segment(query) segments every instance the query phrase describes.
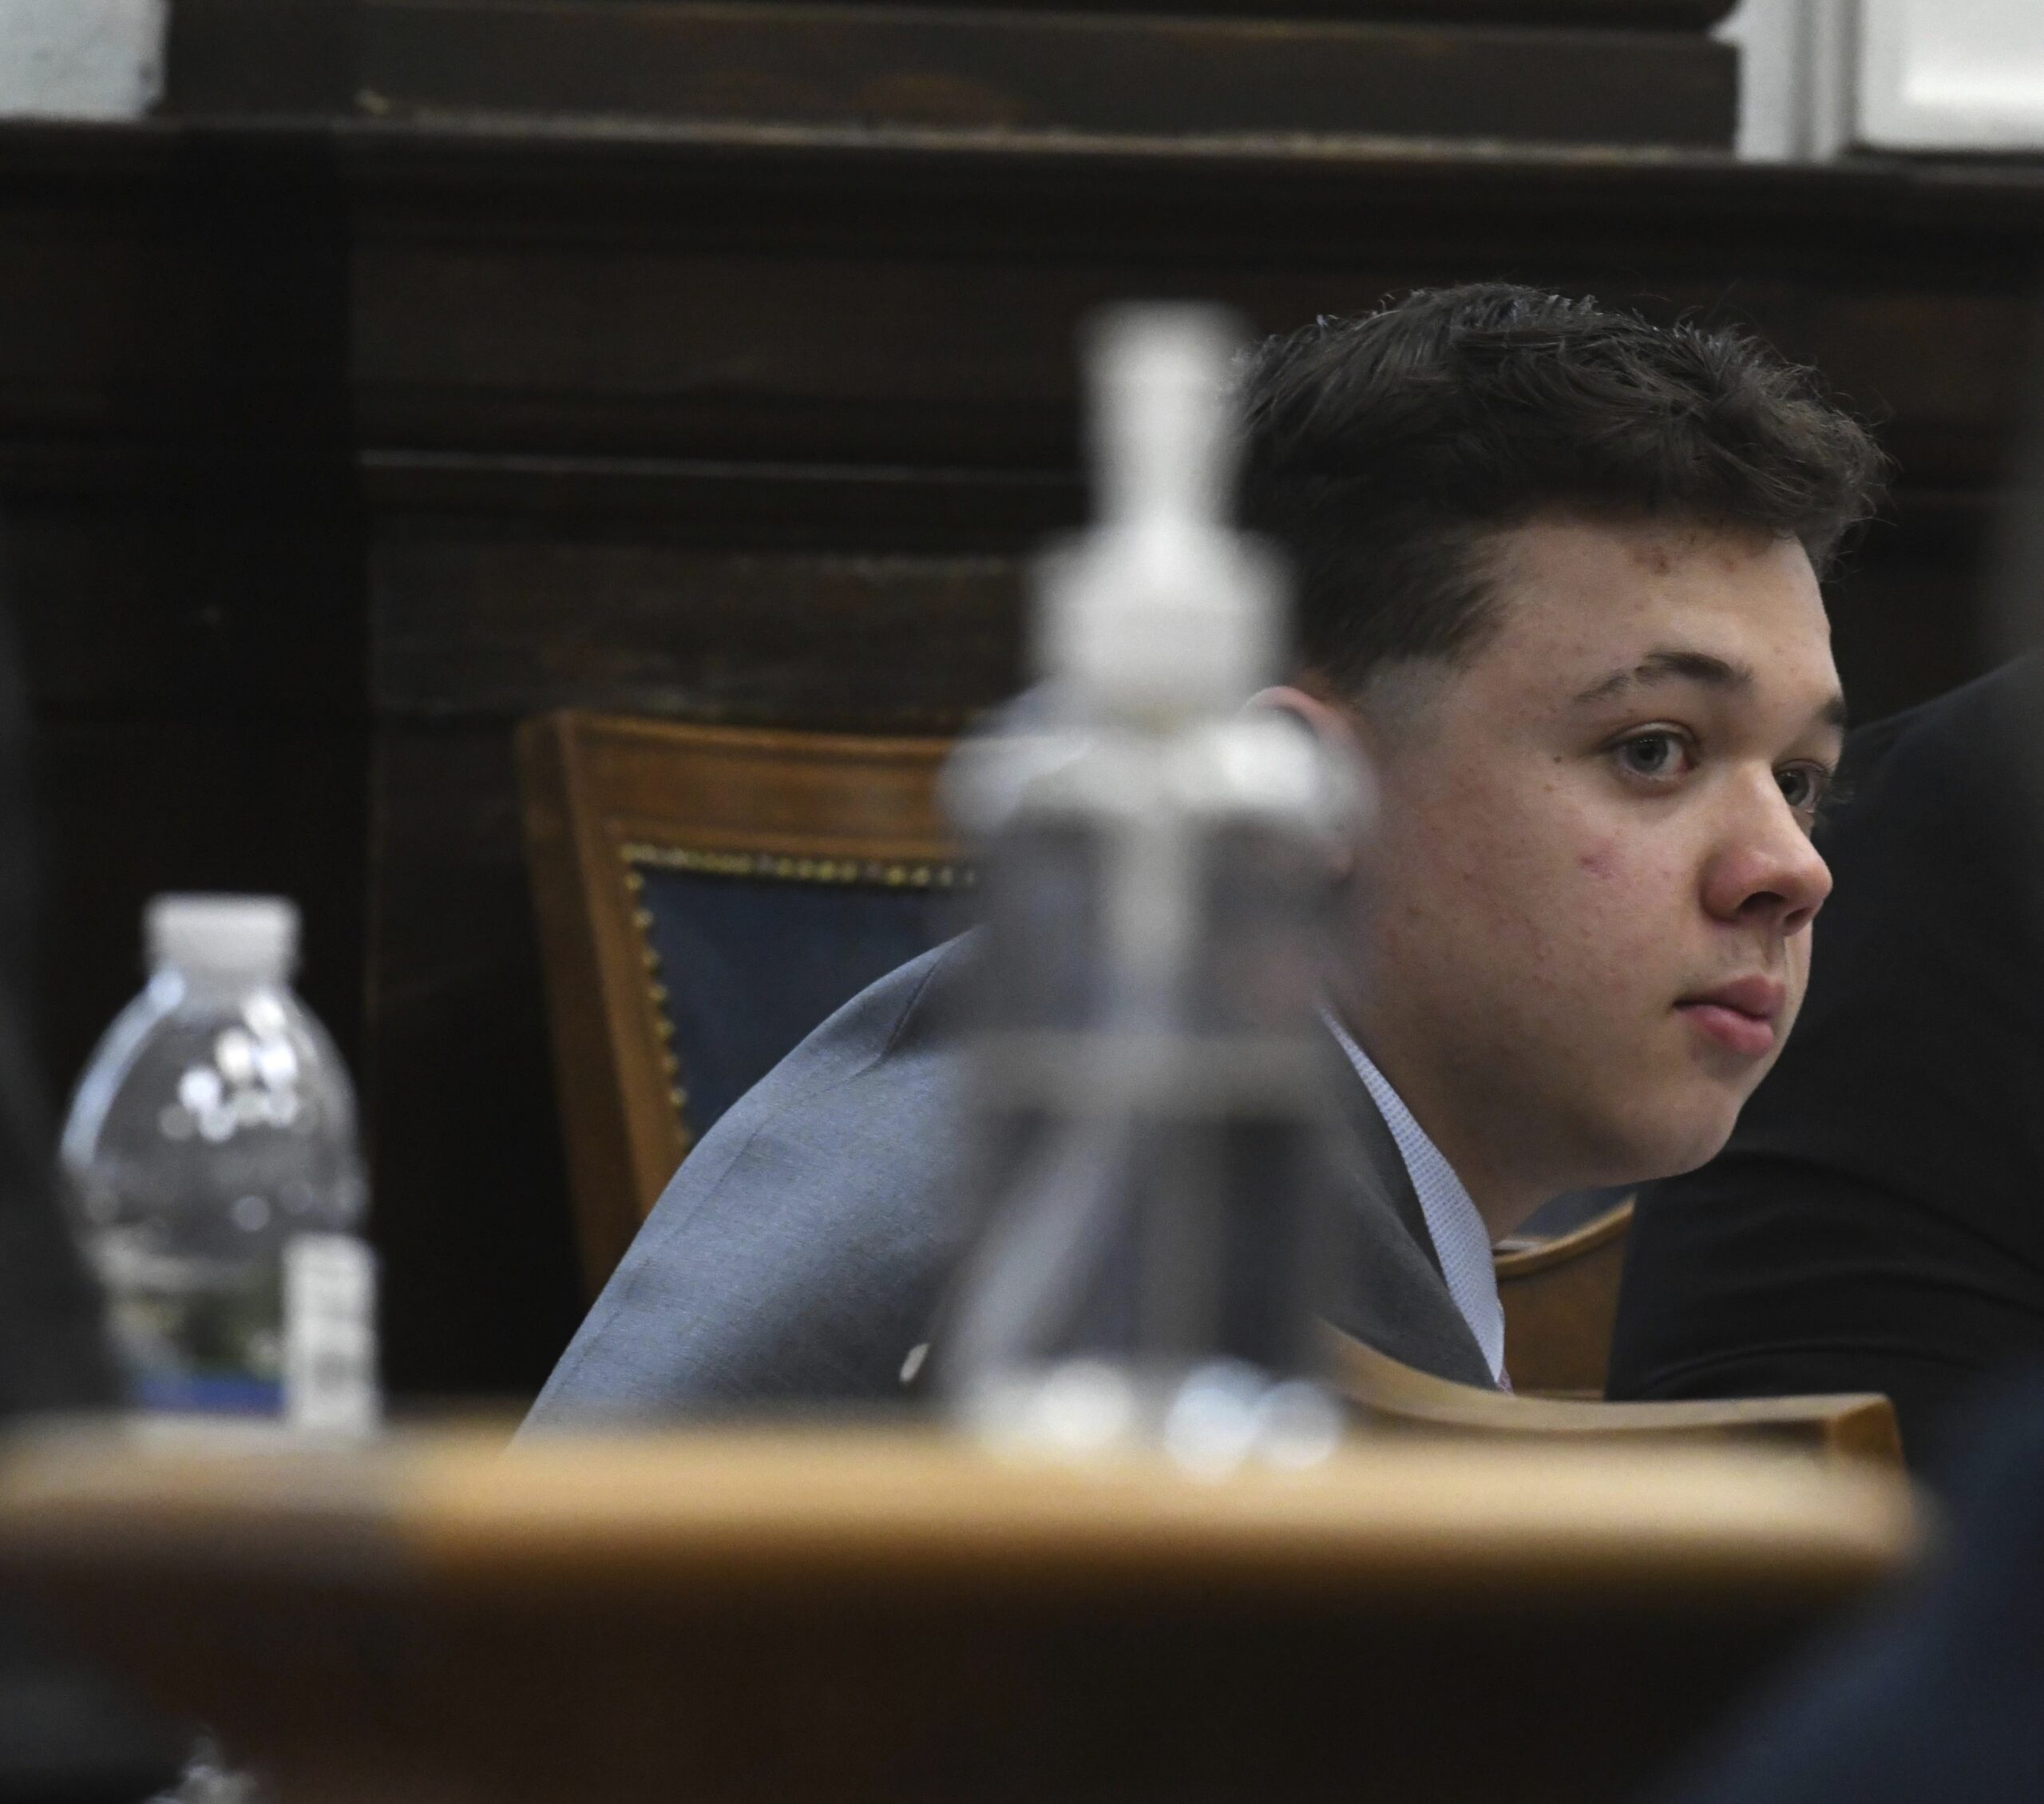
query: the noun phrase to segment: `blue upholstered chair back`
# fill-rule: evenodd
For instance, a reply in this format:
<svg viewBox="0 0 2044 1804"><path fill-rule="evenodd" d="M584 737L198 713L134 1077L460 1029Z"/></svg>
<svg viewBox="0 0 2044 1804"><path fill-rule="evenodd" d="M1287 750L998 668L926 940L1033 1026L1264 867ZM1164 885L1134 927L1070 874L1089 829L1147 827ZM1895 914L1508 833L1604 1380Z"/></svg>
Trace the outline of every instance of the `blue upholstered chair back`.
<svg viewBox="0 0 2044 1804"><path fill-rule="evenodd" d="M654 997L674 1061L673 1103L689 1142L699 1141L723 1113L826 1017L873 982L962 928L961 870L952 863L889 866L761 855L693 854L647 846L630 848L630 865Z"/></svg>
<svg viewBox="0 0 2044 1804"><path fill-rule="evenodd" d="M524 722L517 737L527 843L576 1227L586 1284L601 1286L682 1159L739 1098L830 1014L874 981L963 927L968 878L937 802L938 777L951 746L945 738L798 733L635 720L567 711Z"/></svg>

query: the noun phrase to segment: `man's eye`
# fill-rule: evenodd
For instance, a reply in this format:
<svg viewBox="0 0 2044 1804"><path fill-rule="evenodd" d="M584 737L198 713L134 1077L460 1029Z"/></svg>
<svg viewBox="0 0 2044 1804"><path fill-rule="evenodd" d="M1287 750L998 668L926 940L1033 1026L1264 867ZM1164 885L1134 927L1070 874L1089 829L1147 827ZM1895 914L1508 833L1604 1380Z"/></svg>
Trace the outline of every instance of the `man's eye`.
<svg viewBox="0 0 2044 1804"><path fill-rule="evenodd" d="M1636 735L1620 743L1615 750L1622 767L1631 774L1650 779L1666 779L1683 774L1689 750L1682 738L1674 732L1658 731Z"/></svg>
<svg viewBox="0 0 2044 1804"><path fill-rule="evenodd" d="M1812 763L1788 766L1777 773L1777 779L1785 801L1799 814L1814 815L1822 808L1831 786L1832 775L1828 769Z"/></svg>

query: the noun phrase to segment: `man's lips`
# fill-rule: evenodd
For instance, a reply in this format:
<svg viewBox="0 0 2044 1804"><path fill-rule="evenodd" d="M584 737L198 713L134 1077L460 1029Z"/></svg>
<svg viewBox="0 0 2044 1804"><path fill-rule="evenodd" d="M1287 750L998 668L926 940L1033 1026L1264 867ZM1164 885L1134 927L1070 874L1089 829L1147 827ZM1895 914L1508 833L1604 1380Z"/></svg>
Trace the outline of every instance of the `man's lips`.
<svg viewBox="0 0 2044 1804"><path fill-rule="evenodd" d="M1787 987L1777 979L1751 976L1728 982L1682 998L1675 1006L1699 1031L1727 1049L1746 1057L1761 1057L1774 1049L1777 1037L1777 1022L1787 1003Z"/></svg>

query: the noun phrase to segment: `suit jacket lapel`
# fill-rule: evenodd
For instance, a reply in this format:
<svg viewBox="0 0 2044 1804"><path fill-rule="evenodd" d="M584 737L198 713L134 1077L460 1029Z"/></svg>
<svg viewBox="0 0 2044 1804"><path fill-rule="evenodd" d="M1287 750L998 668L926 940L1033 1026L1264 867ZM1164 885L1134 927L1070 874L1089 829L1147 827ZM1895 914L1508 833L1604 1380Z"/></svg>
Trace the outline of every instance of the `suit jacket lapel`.
<svg viewBox="0 0 2044 1804"><path fill-rule="evenodd" d="M1352 1180L1377 1188L1424 1254L1437 1275L1444 1275L1416 1191L1396 1141L1367 1087L1361 1082L1345 1055L1341 1061L1340 1089L1349 1126L1355 1140L1351 1167Z"/></svg>
<svg viewBox="0 0 2044 1804"><path fill-rule="evenodd" d="M1438 1255L1403 1157L1361 1077L1329 1035L1329 1050L1338 1065L1333 1080L1347 1113L1349 1194L1353 1207L1349 1292L1329 1303L1335 1325L1392 1358L1445 1378L1487 1389L1496 1388L1487 1362L1446 1285Z"/></svg>

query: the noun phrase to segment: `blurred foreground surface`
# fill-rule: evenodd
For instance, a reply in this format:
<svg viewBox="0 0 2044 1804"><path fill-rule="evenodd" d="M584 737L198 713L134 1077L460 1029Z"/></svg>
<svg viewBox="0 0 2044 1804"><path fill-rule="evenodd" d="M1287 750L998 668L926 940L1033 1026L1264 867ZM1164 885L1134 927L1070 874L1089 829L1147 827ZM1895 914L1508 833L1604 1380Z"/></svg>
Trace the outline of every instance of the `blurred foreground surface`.
<svg viewBox="0 0 2044 1804"><path fill-rule="evenodd" d="M2044 1719L2044 1667L2036 1657L2038 1628L2044 1600L2044 1370L2034 1363L1984 1401L1961 1439L1963 1455L1932 1481L1952 1504L1941 1555L1893 1608L1860 1625L1848 1639L1785 1677L1759 1708L1717 1739L1677 1795L1682 1804L1931 1804L1961 1798L1971 1804L2026 1804L2044 1792L2044 1750L2036 1728Z"/></svg>
<svg viewBox="0 0 2044 1804"><path fill-rule="evenodd" d="M1516 1449L1361 1439L1309 1471L1250 1468L1206 1482L1144 1459L1022 1466L929 1433L843 1427L528 1441L507 1453L493 1434L406 1435L352 1453L156 1447L98 1433L18 1437L0 1466L0 1568L45 1598L70 1632L165 1704L208 1721L280 1800L823 1799L1169 1798L1624 1799L1653 1778L1804 1638L1910 1562L1920 1535L1909 1493L1890 1476L1749 1451ZM1446 1699L1463 1699L1481 1734L1442 1733Z"/></svg>

